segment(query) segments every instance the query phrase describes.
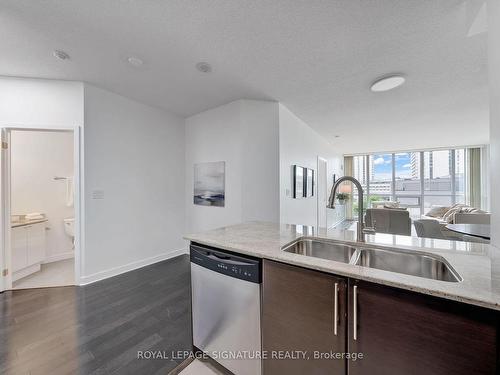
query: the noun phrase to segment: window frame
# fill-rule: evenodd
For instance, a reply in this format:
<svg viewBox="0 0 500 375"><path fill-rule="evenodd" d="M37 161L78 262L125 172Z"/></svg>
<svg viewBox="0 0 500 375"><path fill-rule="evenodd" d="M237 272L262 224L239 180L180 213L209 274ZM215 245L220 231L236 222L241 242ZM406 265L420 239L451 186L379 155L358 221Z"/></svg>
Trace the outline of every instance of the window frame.
<svg viewBox="0 0 500 375"><path fill-rule="evenodd" d="M391 155L392 169L391 190L390 194L373 194L385 198L389 197L393 201L398 201L399 198L419 198L419 205L408 205L409 208L420 208L420 215L423 215L425 211L425 198L430 197L437 196L449 198L453 206L457 201L457 194L464 197L464 201L468 202L467 192L465 191L456 193L456 150L464 150L464 162L466 165L467 147L460 147L458 148L449 148L408 151L403 151L410 153L418 153L419 161L419 169L420 193L408 195L403 195L396 192L396 152L387 152L353 155L353 157L358 157L363 158L364 167L366 172L366 194L367 208L371 208L371 199L370 185L371 181L370 166L370 157L376 155ZM446 195L432 194L432 191L425 191L425 178L424 174L425 170L424 159L425 152L434 152L436 151L447 151L451 152L450 157L450 177L451 193ZM465 172L463 177L464 181L463 186L466 186L467 171L465 167ZM360 176L353 176L357 178Z"/></svg>

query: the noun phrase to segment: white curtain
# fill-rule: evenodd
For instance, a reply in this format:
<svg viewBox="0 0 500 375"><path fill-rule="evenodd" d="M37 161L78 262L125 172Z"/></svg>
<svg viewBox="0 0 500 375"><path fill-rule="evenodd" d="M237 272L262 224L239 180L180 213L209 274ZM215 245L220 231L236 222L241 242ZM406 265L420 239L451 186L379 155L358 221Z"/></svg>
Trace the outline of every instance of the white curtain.
<svg viewBox="0 0 500 375"><path fill-rule="evenodd" d="M347 176L351 176L353 177L354 170L353 165L353 156L345 156L344 159L344 175ZM346 219L351 219L354 217L353 216L352 193L350 198L346 203Z"/></svg>
<svg viewBox="0 0 500 375"><path fill-rule="evenodd" d="M467 184L468 202L471 207L481 208L481 168L481 148L468 148L467 151Z"/></svg>

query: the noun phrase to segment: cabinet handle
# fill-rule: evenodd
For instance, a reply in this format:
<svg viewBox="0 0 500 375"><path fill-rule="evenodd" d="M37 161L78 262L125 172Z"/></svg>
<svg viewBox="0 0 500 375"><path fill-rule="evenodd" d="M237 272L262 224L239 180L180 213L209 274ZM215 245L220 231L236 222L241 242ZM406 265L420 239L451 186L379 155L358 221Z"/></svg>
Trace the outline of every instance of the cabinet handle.
<svg viewBox="0 0 500 375"><path fill-rule="evenodd" d="M357 340L357 286L354 286L353 289L353 339L356 340Z"/></svg>
<svg viewBox="0 0 500 375"><path fill-rule="evenodd" d="M338 329L338 283L335 283L334 286L334 319L333 317L334 323L334 335L337 335Z"/></svg>

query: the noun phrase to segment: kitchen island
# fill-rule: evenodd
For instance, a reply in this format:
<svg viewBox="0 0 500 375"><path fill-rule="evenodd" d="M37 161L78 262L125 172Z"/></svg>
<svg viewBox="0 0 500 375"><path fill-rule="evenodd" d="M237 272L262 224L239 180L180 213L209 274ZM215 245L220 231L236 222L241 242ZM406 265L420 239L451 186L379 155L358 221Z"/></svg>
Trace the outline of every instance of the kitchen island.
<svg viewBox="0 0 500 375"><path fill-rule="evenodd" d="M185 236L191 243L262 259L262 307L261 311L262 349L266 352L302 352L310 354L301 360L290 358L273 358L264 360L262 368L265 375L285 373L382 374L422 373L431 374L497 374L498 350L497 340L500 303L500 263L497 249L485 244L430 239L382 234L367 235L365 243L356 243L356 233L351 231L319 229L305 226L252 222ZM446 281L368 267L284 251L287 246L300 238L329 241L357 248L387 251L396 249L406 254L427 254L448 264L459 276L453 281Z"/></svg>

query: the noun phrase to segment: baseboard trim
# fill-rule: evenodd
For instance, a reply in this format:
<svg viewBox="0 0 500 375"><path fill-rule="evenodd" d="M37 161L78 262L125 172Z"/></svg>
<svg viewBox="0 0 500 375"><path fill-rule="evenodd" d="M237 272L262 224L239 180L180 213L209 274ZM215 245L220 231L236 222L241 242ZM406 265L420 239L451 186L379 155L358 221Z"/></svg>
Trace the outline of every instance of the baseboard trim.
<svg viewBox="0 0 500 375"><path fill-rule="evenodd" d="M155 256L147 258L120 266L112 268L89 275L80 277L79 285L87 285L99 281L112 277L137 269L181 255L188 253L186 248L176 250L172 251Z"/></svg>
<svg viewBox="0 0 500 375"><path fill-rule="evenodd" d="M41 268L40 263L38 263L22 269L14 272L12 276L12 281L14 282L19 280L20 279L30 275L37 272L41 270Z"/></svg>
<svg viewBox="0 0 500 375"><path fill-rule="evenodd" d="M74 258L74 252L72 251L68 252L53 255L49 257L47 257L43 263L44 264L50 263L63 260Z"/></svg>

